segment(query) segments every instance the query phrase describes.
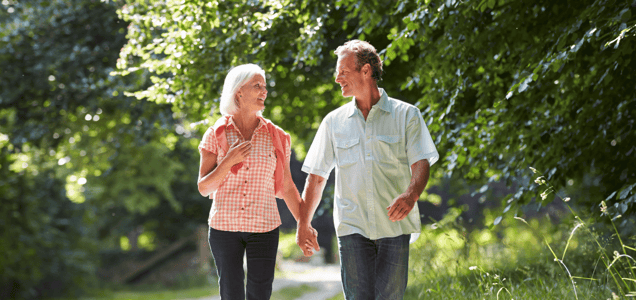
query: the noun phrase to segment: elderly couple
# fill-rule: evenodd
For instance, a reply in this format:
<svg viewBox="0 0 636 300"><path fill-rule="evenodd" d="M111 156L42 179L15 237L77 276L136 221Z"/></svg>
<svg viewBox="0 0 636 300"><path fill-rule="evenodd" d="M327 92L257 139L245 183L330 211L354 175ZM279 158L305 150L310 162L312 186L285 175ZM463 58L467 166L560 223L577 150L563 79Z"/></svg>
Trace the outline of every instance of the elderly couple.
<svg viewBox="0 0 636 300"><path fill-rule="evenodd" d="M214 199L209 216L209 244L217 267L221 299L269 299L271 295L279 236L280 219L275 197L283 198L297 222L297 242L305 256L311 256L314 250L318 251L317 233L310 224L331 170L336 167L334 220L338 241L343 291L346 299L402 299L407 285L410 234L417 236L420 231L420 217L416 203L428 180L430 167L439 157L426 125L417 107L389 97L377 84L382 75L382 62L374 47L367 42L352 40L337 48L336 80L344 97L354 97L352 101L328 114L322 121L301 169L308 174L302 199L293 183L290 170L290 136L281 129L262 117L267 95L265 72L254 64L241 65L230 70L225 80L220 103L221 118L206 131L199 146L201 156L198 183L200 193ZM243 255L247 258L247 283L244 282Z"/></svg>

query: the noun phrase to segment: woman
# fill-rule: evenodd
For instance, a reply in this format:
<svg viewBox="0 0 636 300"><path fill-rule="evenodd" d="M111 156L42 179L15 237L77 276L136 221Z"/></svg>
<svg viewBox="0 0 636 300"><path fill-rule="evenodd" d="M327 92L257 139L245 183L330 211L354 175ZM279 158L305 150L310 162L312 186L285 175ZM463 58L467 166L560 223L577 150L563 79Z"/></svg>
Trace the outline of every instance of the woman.
<svg viewBox="0 0 636 300"><path fill-rule="evenodd" d="M292 180L289 166L290 152L290 136L262 116L267 95L265 73L258 65L246 64L232 68L226 77L220 101L220 110L223 116L205 133L199 146L201 156L198 185L201 194L214 199L209 217L209 242L219 277L220 294L222 299L249 299L269 299L271 295L281 220L278 212L275 195L284 199L293 216L297 219L302 200ZM243 265L244 253L247 259L247 283L245 288Z"/></svg>

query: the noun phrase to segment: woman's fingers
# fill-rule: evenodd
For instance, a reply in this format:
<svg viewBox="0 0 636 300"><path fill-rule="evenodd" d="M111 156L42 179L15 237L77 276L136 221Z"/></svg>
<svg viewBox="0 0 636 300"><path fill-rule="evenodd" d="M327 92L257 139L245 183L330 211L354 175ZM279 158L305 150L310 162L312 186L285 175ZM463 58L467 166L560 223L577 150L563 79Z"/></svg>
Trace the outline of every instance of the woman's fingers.
<svg viewBox="0 0 636 300"><path fill-rule="evenodd" d="M238 155L237 159L239 159L237 163L242 161L248 156L251 151L252 145L250 141L246 141L239 144L237 140L233 145L230 150L229 148L228 154L232 153L232 155L236 154Z"/></svg>
<svg viewBox="0 0 636 300"><path fill-rule="evenodd" d="M248 156L251 151L252 146L251 143L247 142L246 142L242 145L241 146L241 153L243 154L243 158L244 157Z"/></svg>
<svg viewBox="0 0 636 300"><path fill-rule="evenodd" d="M247 147L251 147L251 145L250 141L245 141L241 143L240 144L238 140L232 145L231 149L243 149Z"/></svg>

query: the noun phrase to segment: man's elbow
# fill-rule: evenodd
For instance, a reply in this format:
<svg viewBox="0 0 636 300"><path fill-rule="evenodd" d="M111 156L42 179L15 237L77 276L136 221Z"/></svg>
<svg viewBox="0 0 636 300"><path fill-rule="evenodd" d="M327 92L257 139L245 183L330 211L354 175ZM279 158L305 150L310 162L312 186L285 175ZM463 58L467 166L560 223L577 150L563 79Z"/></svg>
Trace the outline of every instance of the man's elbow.
<svg viewBox="0 0 636 300"><path fill-rule="evenodd" d="M318 185L321 185L325 183L327 179L327 178L324 177L316 174L310 173L307 179L308 182L312 182Z"/></svg>

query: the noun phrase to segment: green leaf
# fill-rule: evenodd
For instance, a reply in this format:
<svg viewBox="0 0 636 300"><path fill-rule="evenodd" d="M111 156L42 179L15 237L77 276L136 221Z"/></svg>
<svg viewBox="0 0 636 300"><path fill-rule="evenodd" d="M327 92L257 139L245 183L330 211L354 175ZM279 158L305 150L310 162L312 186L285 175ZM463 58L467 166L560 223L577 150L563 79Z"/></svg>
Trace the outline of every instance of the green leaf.
<svg viewBox="0 0 636 300"><path fill-rule="evenodd" d="M618 197L619 201L620 200L627 198L632 190L636 185L635 183L624 188L620 193Z"/></svg>

